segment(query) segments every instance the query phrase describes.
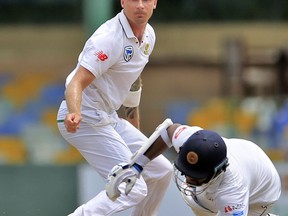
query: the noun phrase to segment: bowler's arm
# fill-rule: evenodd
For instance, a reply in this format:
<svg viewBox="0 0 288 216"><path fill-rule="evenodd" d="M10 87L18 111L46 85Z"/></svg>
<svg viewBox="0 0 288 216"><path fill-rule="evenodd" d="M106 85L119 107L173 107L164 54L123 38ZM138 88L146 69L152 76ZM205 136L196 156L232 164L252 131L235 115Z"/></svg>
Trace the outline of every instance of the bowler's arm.
<svg viewBox="0 0 288 216"><path fill-rule="evenodd" d="M140 129L140 120L139 105L140 101L142 84L141 77L139 77L133 84L131 87L130 92L130 94L127 99L126 103L123 104L124 108L124 115L126 120L127 120L133 125L137 128Z"/></svg>

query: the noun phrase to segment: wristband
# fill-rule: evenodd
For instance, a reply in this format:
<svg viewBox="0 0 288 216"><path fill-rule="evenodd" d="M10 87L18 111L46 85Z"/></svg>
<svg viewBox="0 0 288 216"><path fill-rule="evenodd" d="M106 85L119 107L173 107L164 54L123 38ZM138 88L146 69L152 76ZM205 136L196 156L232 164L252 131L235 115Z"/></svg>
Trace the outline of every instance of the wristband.
<svg viewBox="0 0 288 216"><path fill-rule="evenodd" d="M124 106L129 107L135 107L139 106L141 97L142 88L138 89L140 90L134 91L129 91L129 92L126 98L123 103Z"/></svg>

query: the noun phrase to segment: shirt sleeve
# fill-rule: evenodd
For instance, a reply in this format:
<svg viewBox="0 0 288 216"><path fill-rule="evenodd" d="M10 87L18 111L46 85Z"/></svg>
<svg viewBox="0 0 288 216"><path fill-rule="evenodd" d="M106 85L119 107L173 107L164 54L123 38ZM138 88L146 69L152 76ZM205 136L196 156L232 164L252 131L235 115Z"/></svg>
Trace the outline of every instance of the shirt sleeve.
<svg viewBox="0 0 288 216"><path fill-rule="evenodd" d="M233 179L231 179L229 183L225 186L221 185L221 188L225 188L225 191L223 191L217 194L216 200L216 204L218 207L219 211L217 215L218 216L248 216L249 202L249 191L247 187L243 187L243 185L235 184L233 184Z"/></svg>
<svg viewBox="0 0 288 216"><path fill-rule="evenodd" d="M100 77L103 73L109 69L117 60L119 55L118 50L121 50L116 48L113 40L110 40L111 36L107 37L109 36L105 34L99 34L99 35L91 37L92 38L88 39L81 54L79 58L79 64L84 67L92 73L93 73L96 78ZM114 49L112 48L114 45Z"/></svg>

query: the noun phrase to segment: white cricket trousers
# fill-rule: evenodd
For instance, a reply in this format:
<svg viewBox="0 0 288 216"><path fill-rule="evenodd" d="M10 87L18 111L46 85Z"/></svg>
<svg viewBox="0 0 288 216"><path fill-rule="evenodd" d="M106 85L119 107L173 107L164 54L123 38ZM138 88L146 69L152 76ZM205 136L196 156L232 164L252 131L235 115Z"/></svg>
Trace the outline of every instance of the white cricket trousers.
<svg viewBox="0 0 288 216"><path fill-rule="evenodd" d="M68 133L63 122L59 122L65 118L66 113L66 109L61 106L58 113L58 126L60 132L67 142L76 147L90 165L95 168L99 175L105 179L112 167L122 162L129 162L132 155L135 152L146 142L147 137L127 121L118 117L117 113L109 114L101 111L97 112L97 118L93 120L82 113L83 120L79 128L76 133ZM85 204L80 206L72 213L68 216L108 216L127 209L133 207L131 216L152 216L157 215L163 197L169 185L173 171L171 163L162 154L152 161L150 161L144 169L141 176L137 181L131 192L127 196L123 194L114 202L107 197L105 190L102 191L96 196Z"/></svg>

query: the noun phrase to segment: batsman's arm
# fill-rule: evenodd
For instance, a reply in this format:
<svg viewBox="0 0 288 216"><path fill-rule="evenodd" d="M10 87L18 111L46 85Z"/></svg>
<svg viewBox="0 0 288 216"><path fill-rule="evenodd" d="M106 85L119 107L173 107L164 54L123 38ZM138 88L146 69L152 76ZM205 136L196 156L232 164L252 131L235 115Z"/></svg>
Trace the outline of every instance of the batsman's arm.
<svg viewBox="0 0 288 216"><path fill-rule="evenodd" d="M166 150L172 146L171 138L172 138L174 132L179 125L180 124L174 124L170 119L166 119L163 123L159 125L153 133L148 139L146 143L135 153L128 164L124 165L123 164L117 165L112 169L108 176L106 185L105 189L108 197L112 200L117 199L121 194L118 188L121 183L125 181L126 185L125 194L127 195L132 189L138 177L147 163L155 158Z"/></svg>
<svg viewBox="0 0 288 216"><path fill-rule="evenodd" d="M132 85L128 96L124 102L123 104L124 108L124 115L126 120L127 120L133 125L137 128L140 129L140 118L139 107L141 96L142 86L142 82L141 77L138 77L138 78Z"/></svg>
<svg viewBox="0 0 288 216"><path fill-rule="evenodd" d="M172 143L169 147L163 139L163 135L161 136L159 136L155 141L147 150L143 155L144 155L151 160L152 160L161 154L172 146ZM175 123L171 125L166 129L168 137L170 143L172 142L172 138L175 130L181 125L177 123ZM137 164L137 161L136 162Z"/></svg>

